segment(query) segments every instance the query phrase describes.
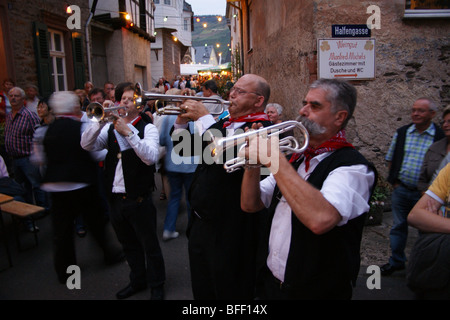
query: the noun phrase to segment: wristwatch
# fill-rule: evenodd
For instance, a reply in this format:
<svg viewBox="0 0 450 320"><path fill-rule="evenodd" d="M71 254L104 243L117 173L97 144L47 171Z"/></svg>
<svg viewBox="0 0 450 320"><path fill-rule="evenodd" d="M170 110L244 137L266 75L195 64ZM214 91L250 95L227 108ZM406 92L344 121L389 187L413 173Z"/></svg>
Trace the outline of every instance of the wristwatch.
<svg viewBox="0 0 450 320"><path fill-rule="evenodd" d="M131 130L128 134L128 137L131 138L134 134L133 130L132 132Z"/></svg>

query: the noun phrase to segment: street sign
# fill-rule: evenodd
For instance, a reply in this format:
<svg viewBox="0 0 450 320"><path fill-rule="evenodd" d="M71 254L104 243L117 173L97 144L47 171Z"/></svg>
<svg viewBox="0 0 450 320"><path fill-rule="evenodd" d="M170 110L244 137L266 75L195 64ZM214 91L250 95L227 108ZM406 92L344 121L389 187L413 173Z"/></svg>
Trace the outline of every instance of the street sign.
<svg viewBox="0 0 450 320"><path fill-rule="evenodd" d="M375 39L371 38L360 39L354 38L336 38L332 39L318 39L318 77L333 79L339 78L351 80L366 80L375 78Z"/></svg>
<svg viewBox="0 0 450 320"><path fill-rule="evenodd" d="M371 30L367 27L367 24L361 24L359 25L332 25L332 37L335 38L370 38L371 34Z"/></svg>

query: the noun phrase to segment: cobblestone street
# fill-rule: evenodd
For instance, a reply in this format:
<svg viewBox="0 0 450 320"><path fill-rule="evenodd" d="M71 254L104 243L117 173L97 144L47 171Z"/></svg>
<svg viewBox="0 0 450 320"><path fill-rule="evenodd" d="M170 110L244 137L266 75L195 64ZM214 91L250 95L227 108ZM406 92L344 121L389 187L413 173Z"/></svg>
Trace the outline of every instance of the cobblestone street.
<svg viewBox="0 0 450 320"><path fill-rule="evenodd" d="M51 225L49 216L37 221L40 231L38 235L40 244L35 248L32 234L20 233L22 245L30 248L22 252L18 252L16 241L12 231L11 218L3 214L9 237L9 246L12 252L13 267L8 268L3 242L0 248L0 293L0 299L13 300L115 300L115 293L127 284L129 269L125 262L112 266L103 265L102 253L89 234L84 238L75 237L79 265L81 269L81 277L82 281L80 290L69 290L63 285L59 284L53 269L51 235ZM392 222L392 213L384 211L382 225L365 226L361 248L362 258L359 278L353 296L353 300L377 300L414 299L414 294L406 287L405 271L399 271L390 276L381 278L381 289L369 290L366 285L367 277L367 267L371 265L381 265L387 262L390 253L389 246L389 233ZM180 233L179 238L166 242L160 241L165 261L167 279L165 288L167 300L192 300L186 236L185 232L187 217L184 205L177 224L177 229ZM158 211L158 234L162 237L162 226L168 200L159 201L159 194L161 190L160 178L158 174L155 179L158 188L153 195L154 202ZM417 235L417 230L410 228L407 250L407 257ZM129 300L147 300L151 294L149 289L129 298Z"/></svg>

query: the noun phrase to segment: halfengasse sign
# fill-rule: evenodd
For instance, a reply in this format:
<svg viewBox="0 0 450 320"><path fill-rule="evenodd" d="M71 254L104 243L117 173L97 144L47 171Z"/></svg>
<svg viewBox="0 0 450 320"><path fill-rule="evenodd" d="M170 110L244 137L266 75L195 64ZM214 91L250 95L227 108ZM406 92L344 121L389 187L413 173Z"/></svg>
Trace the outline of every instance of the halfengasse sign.
<svg viewBox="0 0 450 320"><path fill-rule="evenodd" d="M335 38L331 39L318 39L318 74L319 78L324 78L333 79L337 78L353 80L366 80L375 78L375 39L371 38L360 39L350 38Z"/></svg>

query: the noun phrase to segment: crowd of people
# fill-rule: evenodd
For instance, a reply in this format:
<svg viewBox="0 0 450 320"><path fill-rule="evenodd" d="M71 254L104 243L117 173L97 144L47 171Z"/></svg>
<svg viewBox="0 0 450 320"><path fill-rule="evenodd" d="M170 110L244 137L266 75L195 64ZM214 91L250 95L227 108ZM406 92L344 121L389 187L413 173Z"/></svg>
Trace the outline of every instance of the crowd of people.
<svg viewBox="0 0 450 320"><path fill-rule="evenodd" d="M186 97L177 103L178 115L161 115L155 112L154 100L142 106L135 103L135 85L129 81L116 84L108 81L100 88L87 81L83 90L56 92L49 97L39 98L37 86L17 87L11 79L4 80L0 97L0 121L3 132L0 162L0 193L14 196L17 200L43 206L52 219L54 248L54 268L59 282L67 283L67 266L76 264L74 233L82 237L89 231L103 252L105 264L114 264L126 260L130 269L129 282L115 295L119 299L126 299L150 286L152 300L164 300L165 266L156 226L157 211L152 199L157 171L169 184L168 201L162 236L163 242L175 239L181 235L176 225L184 190L188 215L187 231L190 274L194 299L202 300L273 299L351 299L360 265L360 247L365 219L379 175L375 167L346 139L345 129L357 106L357 90L350 83L340 80L319 79L310 85L297 118L309 133L309 144L305 151L287 156L279 150L279 136L251 135L243 149L233 145L232 154L244 158L246 164L239 170L228 172L223 165L230 153L211 149L218 139L284 122L282 105L270 102L270 86L267 80L255 74L246 74L233 83L227 81L225 93L221 94L216 79L201 81L193 77L177 77L171 84L162 77L151 91ZM384 277L406 268L405 248L408 222L424 233L444 234L444 239L436 239L435 251L439 253L449 236L449 196L450 106L444 109L442 127L432 122L438 111L436 104L426 96L414 101L411 112L412 123L396 130L386 158L389 164L388 180L392 185L392 207L394 225L390 233L391 257L380 269ZM422 297L448 297L450 290L449 274L441 274L440 283L430 287L421 286L431 280L418 279L416 268L409 273L408 285ZM115 108L102 116L88 116L93 103ZM108 221L112 225L121 247L113 248L105 230ZM227 104L189 98L190 95L229 100ZM25 231L38 232L38 226L25 218L23 224ZM415 255L414 260L420 271L427 268L423 256ZM206 161L205 154L214 154L215 161ZM265 178L261 172L263 166L271 173ZM447 263L449 255L438 254Z"/></svg>

